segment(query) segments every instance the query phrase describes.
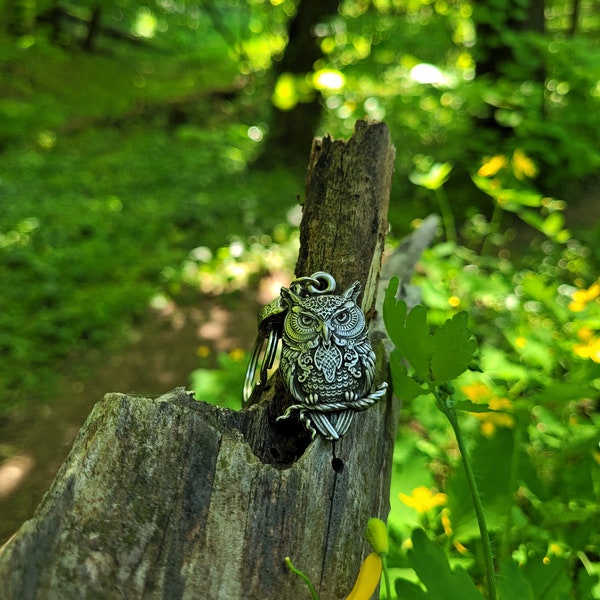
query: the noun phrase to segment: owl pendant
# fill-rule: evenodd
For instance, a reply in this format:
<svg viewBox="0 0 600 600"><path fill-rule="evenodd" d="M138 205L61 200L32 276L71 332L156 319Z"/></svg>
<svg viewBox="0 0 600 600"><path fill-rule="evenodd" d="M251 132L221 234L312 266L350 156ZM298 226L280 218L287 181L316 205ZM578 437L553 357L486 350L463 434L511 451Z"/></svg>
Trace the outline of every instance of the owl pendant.
<svg viewBox="0 0 600 600"><path fill-rule="evenodd" d="M313 436L318 432L330 440L337 440L347 432L356 411L364 410L377 402L386 393L387 383L383 383L373 392L375 368L375 355L368 337L368 330L364 315L357 302L360 291L360 282L356 282L341 294L325 293L335 291L335 280L327 274L317 273L308 278L302 278L291 284L289 288L282 288L279 303L285 313L281 334L282 346L280 369L284 381L295 401L279 419L286 418L297 411L301 420ZM319 281L319 276L326 276L329 283L324 290L312 285L298 285L299 280Z"/></svg>

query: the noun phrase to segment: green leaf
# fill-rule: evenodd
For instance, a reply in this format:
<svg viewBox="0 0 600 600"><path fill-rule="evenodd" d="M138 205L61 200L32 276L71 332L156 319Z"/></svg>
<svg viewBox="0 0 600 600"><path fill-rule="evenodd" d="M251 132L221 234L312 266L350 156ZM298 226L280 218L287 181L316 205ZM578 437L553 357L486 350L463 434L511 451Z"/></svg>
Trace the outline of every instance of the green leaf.
<svg viewBox="0 0 600 600"><path fill-rule="evenodd" d="M392 381L394 393L405 401L409 401L421 395L428 393L428 390L423 388L421 385L408 375L401 353L397 349L390 354L390 365L392 376Z"/></svg>
<svg viewBox="0 0 600 600"><path fill-rule="evenodd" d="M518 598L521 600L534 600L533 592L529 583L525 577L522 571L512 559L507 559L501 564L498 578L500 597L508 599L513 598Z"/></svg>
<svg viewBox="0 0 600 600"><path fill-rule="evenodd" d="M489 408L489 404L479 403L475 403L470 400L464 400L456 402L454 406L455 409L463 411L475 413L494 412L500 412Z"/></svg>
<svg viewBox="0 0 600 600"><path fill-rule="evenodd" d="M408 554L411 565L427 589L427 598L434 600L482 600L482 596L467 573L459 567L453 572L450 567L447 556L441 548L429 540L423 529L417 529L412 534L413 547Z"/></svg>
<svg viewBox="0 0 600 600"><path fill-rule="evenodd" d="M406 303L396 301L396 296L399 284L399 277L393 277L386 291L383 308L383 313L384 321L388 335L395 346L399 349L404 345L404 326L407 309Z"/></svg>
<svg viewBox="0 0 600 600"><path fill-rule="evenodd" d="M416 305L408 314L406 318L406 331L405 329L407 352L403 354L413 367L420 378L424 380L430 378L430 367L431 359L434 348L433 339L429 333L429 327L427 324L427 315L425 307L421 305Z"/></svg>
<svg viewBox="0 0 600 600"><path fill-rule="evenodd" d="M396 301L395 297L399 283L398 278L392 278L386 292L383 309L384 320L388 334L397 349L415 370L419 378L425 380L429 378L430 362L433 345L433 340L429 333L426 317L426 309L422 306L416 306L407 315L407 304L403 301Z"/></svg>
<svg viewBox="0 0 600 600"><path fill-rule="evenodd" d="M529 557L527 562L522 568L522 573L531 586L533 598L537 599L560 600L564 598L568 598L571 587L571 583L567 574L567 562L566 558L554 556L546 565L543 561L543 557L539 555Z"/></svg>
<svg viewBox="0 0 600 600"><path fill-rule="evenodd" d="M466 370L473 359L477 344L468 327L468 315L464 311L457 314L438 328L433 337L433 351L431 357L431 369L436 384L447 382L455 378Z"/></svg>
<svg viewBox="0 0 600 600"><path fill-rule="evenodd" d="M422 600L427 600L431 597L417 585L402 578L397 578L394 583L396 594L399 599Z"/></svg>

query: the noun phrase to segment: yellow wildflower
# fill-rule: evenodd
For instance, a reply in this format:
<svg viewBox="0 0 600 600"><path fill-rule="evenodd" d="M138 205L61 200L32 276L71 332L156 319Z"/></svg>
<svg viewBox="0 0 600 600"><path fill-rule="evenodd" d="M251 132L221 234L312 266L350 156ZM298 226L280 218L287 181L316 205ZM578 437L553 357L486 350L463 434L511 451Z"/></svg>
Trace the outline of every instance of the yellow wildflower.
<svg viewBox="0 0 600 600"><path fill-rule="evenodd" d="M345 600L369 600L372 596L380 580L382 569L382 561L380 557L376 552L372 552L366 557L361 566L357 579L353 588Z"/></svg>
<svg viewBox="0 0 600 600"><path fill-rule="evenodd" d="M502 155L496 155L490 158L486 158L478 171L478 175L482 177L488 177L492 176L496 174L504 167L509 163L506 157Z"/></svg>
<svg viewBox="0 0 600 600"><path fill-rule="evenodd" d="M448 304L453 308L457 308L461 304L461 300L458 296L452 295L448 300Z"/></svg>
<svg viewBox="0 0 600 600"><path fill-rule="evenodd" d="M446 505L447 499L447 494L437 492L435 493L430 489L424 486L420 486L412 490L411 495L407 495L403 493L399 493L399 499L406 505L415 509L418 513L423 514L438 506Z"/></svg>
<svg viewBox="0 0 600 600"><path fill-rule="evenodd" d="M462 386L461 389L467 398L474 402L480 402L484 403L488 401L492 394L492 390L484 383L479 381L474 382L474 383Z"/></svg>
<svg viewBox="0 0 600 600"><path fill-rule="evenodd" d="M526 338L522 336L518 336L515 340L515 344L518 348L522 349L523 348L527 345L527 340Z"/></svg>
<svg viewBox="0 0 600 600"><path fill-rule="evenodd" d="M514 409L512 401L507 398L501 397L497 397L487 385L481 382L476 382L472 384L463 386L460 388L466 396L473 402L478 403L487 403L490 409L503 412L491 412L473 413L473 415L481 421L481 430L483 435L488 438L493 436L499 427L510 428L514 427L514 417L510 414L506 414Z"/></svg>
<svg viewBox="0 0 600 600"><path fill-rule="evenodd" d="M462 544L456 540L454 540L453 543L454 548L461 554L465 555L469 552L467 548Z"/></svg>
<svg viewBox="0 0 600 600"><path fill-rule="evenodd" d="M536 177L538 173L538 169L532 160L520 149L516 149L513 154L512 161L512 165L513 171L517 179L532 178Z"/></svg>
<svg viewBox="0 0 600 600"><path fill-rule="evenodd" d="M600 281L597 281L587 289L576 290L573 294L571 302L568 308L574 312L580 312L584 310L588 303L596 299L600 294Z"/></svg>
<svg viewBox="0 0 600 600"><path fill-rule="evenodd" d="M197 349L196 353L198 357L203 358L205 358L209 356L211 352L210 348L206 345L200 345Z"/></svg>
<svg viewBox="0 0 600 600"><path fill-rule="evenodd" d="M453 531L450 519L450 509L444 508L441 513L441 521L444 532L447 537L452 538ZM461 543L457 539L452 539L452 543L454 547L459 553L463 554L468 554L468 549Z"/></svg>
<svg viewBox="0 0 600 600"><path fill-rule="evenodd" d="M573 350L576 355L583 358L588 358L596 363L600 364L600 337L591 337L584 342L586 343L578 344L574 345Z"/></svg>
<svg viewBox="0 0 600 600"><path fill-rule="evenodd" d="M239 348L233 348L229 353L230 358L235 362L241 362L245 357L245 353L243 349Z"/></svg>
<svg viewBox="0 0 600 600"><path fill-rule="evenodd" d="M451 525L450 516L450 509L444 508L441 513L441 520L442 526L445 534L449 537L453 534L453 530Z"/></svg>

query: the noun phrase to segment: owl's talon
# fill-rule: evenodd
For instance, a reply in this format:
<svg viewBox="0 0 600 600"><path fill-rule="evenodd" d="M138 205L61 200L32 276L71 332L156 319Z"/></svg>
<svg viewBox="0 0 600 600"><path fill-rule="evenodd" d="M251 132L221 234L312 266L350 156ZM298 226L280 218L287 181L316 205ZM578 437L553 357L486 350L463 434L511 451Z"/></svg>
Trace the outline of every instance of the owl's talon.
<svg viewBox="0 0 600 600"><path fill-rule="evenodd" d="M311 405L315 405L318 403L319 399L319 395L316 393L310 393L307 397L307 404Z"/></svg>

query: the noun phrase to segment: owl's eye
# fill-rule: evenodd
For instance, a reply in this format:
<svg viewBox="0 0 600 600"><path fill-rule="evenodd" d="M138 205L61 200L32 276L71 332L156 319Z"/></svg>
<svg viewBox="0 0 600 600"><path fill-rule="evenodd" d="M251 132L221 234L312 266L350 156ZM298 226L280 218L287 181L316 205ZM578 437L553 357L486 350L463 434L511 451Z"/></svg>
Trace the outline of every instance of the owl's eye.
<svg viewBox="0 0 600 600"><path fill-rule="evenodd" d="M300 315L298 320L300 325L307 328L312 326L315 322L314 318L308 315L302 314L304 315Z"/></svg>
<svg viewBox="0 0 600 600"><path fill-rule="evenodd" d="M340 313L335 316L335 320L338 324L342 325L347 324L350 318L350 314L346 311Z"/></svg>

